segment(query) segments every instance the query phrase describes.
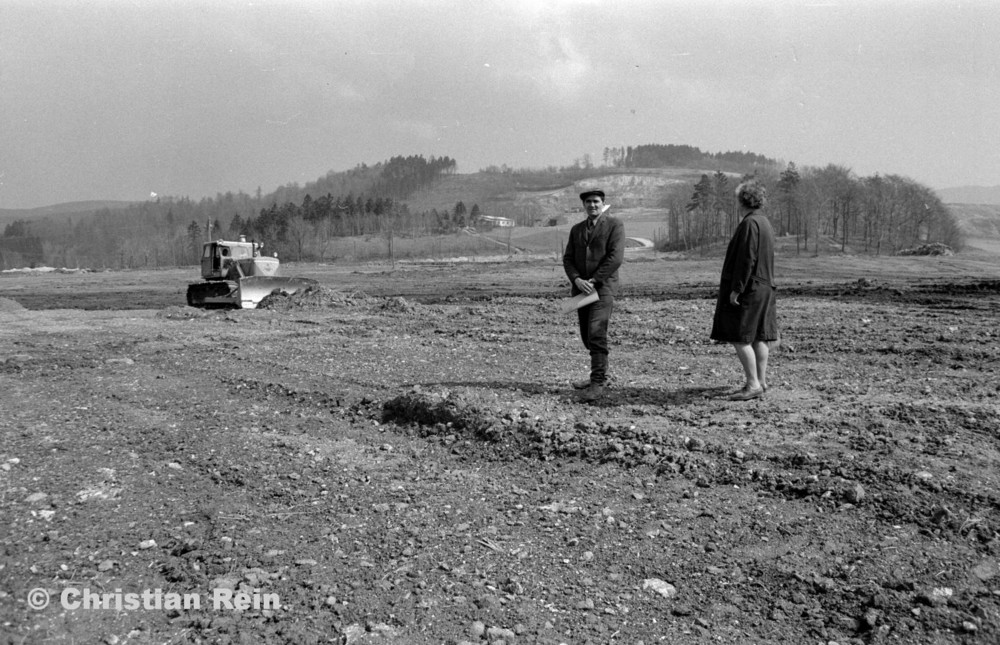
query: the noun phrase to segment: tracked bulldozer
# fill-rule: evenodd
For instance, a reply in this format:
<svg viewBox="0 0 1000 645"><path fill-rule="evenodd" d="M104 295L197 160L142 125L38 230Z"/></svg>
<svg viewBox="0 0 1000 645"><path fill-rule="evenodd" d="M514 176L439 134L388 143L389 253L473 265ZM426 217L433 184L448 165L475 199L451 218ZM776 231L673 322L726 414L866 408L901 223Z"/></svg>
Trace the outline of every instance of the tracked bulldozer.
<svg viewBox="0 0 1000 645"><path fill-rule="evenodd" d="M276 256L266 256L262 254L263 244L255 241L247 242L243 235L239 241L216 240L204 244L201 259L201 274L204 282L189 284L187 291L187 304L196 307L215 307L256 308L262 299L276 290L291 293L317 283L314 279L278 276L279 261Z"/></svg>

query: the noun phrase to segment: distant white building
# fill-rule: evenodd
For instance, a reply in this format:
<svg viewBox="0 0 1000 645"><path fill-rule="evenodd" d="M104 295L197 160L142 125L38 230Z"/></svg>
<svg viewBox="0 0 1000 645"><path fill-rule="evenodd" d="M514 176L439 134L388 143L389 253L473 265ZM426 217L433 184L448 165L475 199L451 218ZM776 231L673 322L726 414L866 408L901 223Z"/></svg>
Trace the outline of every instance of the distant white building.
<svg viewBox="0 0 1000 645"><path fill-rule="evenodd" d="M485 225L493 227L499 227L503 228L516 226L514 220L505 217L484 215L478 219Z"/></svg>

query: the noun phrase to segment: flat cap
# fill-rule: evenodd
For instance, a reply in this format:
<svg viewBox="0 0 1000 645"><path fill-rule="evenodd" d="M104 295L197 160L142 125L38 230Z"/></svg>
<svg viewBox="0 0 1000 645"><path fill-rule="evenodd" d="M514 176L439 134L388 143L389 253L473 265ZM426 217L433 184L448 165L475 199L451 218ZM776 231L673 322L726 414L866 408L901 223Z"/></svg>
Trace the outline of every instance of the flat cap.
<svg viewBox="0 0 1000 645"><path fill-rule="evenodd" d="M603 202L605 199L605 194L602 190L596 189L592 189L580 193L580 197L581 201L585 200L591 196L596 196L600 197Z"/></svg>

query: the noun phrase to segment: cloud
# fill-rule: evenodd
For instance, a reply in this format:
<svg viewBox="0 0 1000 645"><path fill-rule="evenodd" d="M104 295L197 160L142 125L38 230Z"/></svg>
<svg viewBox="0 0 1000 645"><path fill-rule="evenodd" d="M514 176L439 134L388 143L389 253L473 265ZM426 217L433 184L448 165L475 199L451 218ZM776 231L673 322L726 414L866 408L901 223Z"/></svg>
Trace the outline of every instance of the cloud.
<svg viewBox="0 0 1000 645"><path fill-rule="evenodd" d="M7 2L0 26L1 111L13 127L1 128L0 207L86 198L146 197L153 186L159 194L204 194L284 182L405 152L446 154L471 167L504 164L522 167L566 163L595 146L682 142L714 151L743 146L765 155L838 162L952 184L995 182L1000 90L1000 14L982 3L908 3L904 12L892 0L807 6L782 0L747 3L680 0L290 0L251 3L235 0L135 3L107 0L95 3Z"/></svg>
<svg viewBox="0 0 1000 645"><path fill-rule="evenodd" d="M539 60L548 62L542 65L538 79L542 85L538 88L544 95L546 89L555 89L558 99L573 100L585 96L588 91L593 92L595 88L587 83L588 79L593 80L593 66L588 56L582 52L569 35L565 34L554 35L542 33L540 41L540 53Z"/></svg>

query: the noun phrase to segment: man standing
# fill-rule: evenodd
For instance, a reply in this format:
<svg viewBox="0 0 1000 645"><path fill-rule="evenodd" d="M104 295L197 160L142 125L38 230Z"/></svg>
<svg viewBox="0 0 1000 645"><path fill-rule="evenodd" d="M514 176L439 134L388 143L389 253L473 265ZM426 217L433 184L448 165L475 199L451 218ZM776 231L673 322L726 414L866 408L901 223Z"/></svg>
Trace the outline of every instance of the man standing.
<svg viewBox="0 0 1000 645"><path fill-rule="evenodd" d="M572 285L572 295L589 294L596 291L599 297L597 301L578 310L580 332L583 343L591 358L590 380L574 383L574 387L584 390L580 399L593 402L603 394L607 377L608 361L608 326L618 285L618 270L623 261L625 237L623 222L605 212L610 208L605 203L605 193L600 190L587 190L580 195L587 218L572 227L563 258L564 270Z"/></svg>

